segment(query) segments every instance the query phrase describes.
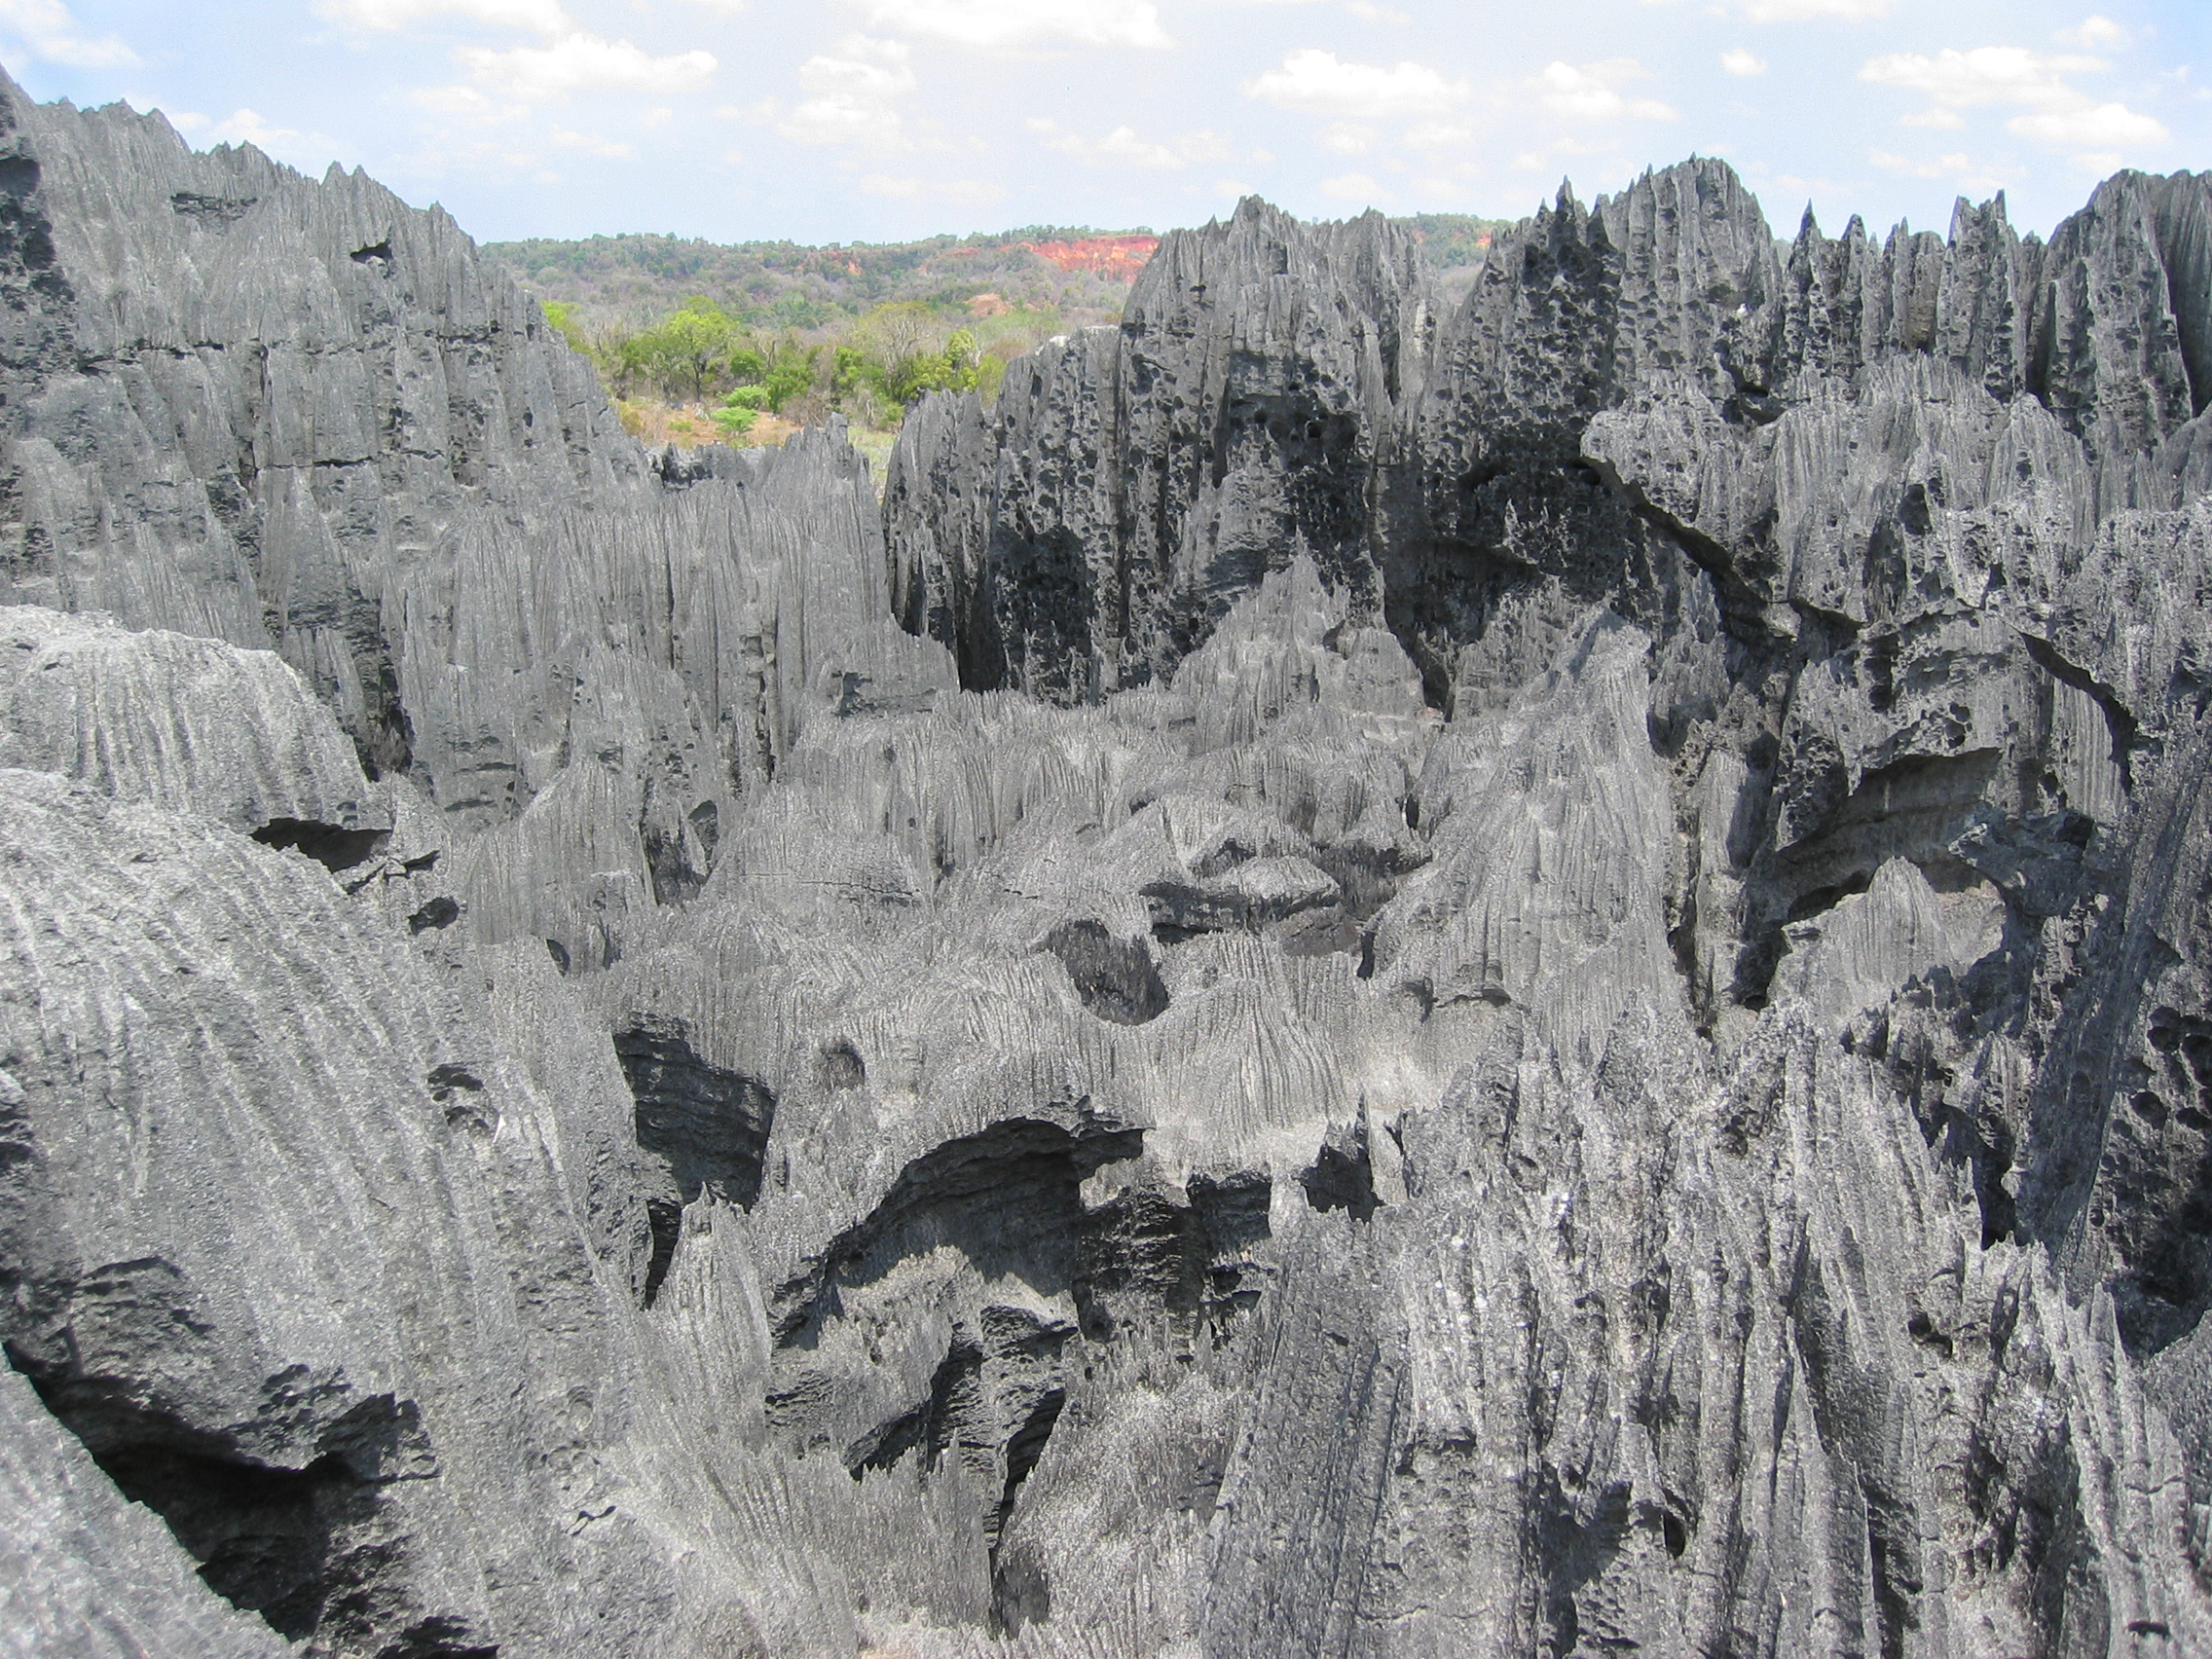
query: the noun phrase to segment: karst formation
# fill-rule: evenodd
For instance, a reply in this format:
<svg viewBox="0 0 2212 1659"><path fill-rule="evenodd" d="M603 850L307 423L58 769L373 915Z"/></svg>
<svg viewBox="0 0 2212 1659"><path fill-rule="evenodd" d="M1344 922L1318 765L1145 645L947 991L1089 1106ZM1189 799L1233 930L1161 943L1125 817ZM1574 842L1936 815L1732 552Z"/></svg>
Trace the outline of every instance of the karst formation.
<svg viewBox="0 0 2212 1659"><path fill-rule="evenodd" d="M0 1650L148 1659L1496 1658L2183 1659L2212 1636L2212 175L2115 176L2046 241L1963 203L1947 231L1775 235L1726 166L1697 159L1521 223L1451 306L1406 234L1379 217L1307 226L1258 203L1161 243L1124 314L1015 363L997 403L937 393L909 413L880 494L836 426L763 452L640 450L579 359L450 219L337 169L315 182L243 148L195 154L160 116L38 104L0 93Z"/></svg>

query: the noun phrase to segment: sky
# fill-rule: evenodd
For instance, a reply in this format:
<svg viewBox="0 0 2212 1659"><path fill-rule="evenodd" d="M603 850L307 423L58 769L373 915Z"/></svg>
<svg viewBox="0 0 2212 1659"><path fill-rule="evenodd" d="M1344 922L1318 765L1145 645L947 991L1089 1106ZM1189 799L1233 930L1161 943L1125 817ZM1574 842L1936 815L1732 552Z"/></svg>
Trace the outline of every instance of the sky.
<svg viewBox="0 0 2212 1659"><path fill-rule="evenodd" d="M1856 211L1878 236L1899 220L1941 231L1957 199L2005 192L2014 225L2046 233L2114 169L2212 168L2212 0L2103 0L2104 10L2040 0L0 0L0 61L33 96L161 109L196 147L244 141L308 171L356 165L418 206L439 201L479 240L648 231L718 240L886 241L1037 224L1163 229L1223 216L1248 192L1313 219L1437 210L1521 217L1570 180L1583 202L1693 153L1728 159L1786 235L1809 203L1832 234Z"/></svg>

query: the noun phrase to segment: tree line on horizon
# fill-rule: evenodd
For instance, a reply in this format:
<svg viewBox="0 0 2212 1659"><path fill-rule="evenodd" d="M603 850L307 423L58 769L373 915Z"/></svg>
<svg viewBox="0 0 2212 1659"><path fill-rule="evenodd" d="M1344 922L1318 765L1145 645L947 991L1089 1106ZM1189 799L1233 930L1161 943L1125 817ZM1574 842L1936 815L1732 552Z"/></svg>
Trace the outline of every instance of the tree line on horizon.
<svg viewBox="0 0 2212 1659"><path fill-rule="evenodd" d="M994 329L915 300L880 305L845 328L812 339L792 328L772 331L748 326L709 297L694 295L642 328L608 319L593 325L577 303L541 300L548 322L592 362L633 430L649 422L641 406L655 397L663 406L702 408L725 441L743 441L767 413L798 425L818 424L834 412L865 430L895 428L907 406L930 390L974 390L993 400L1010 360L1034 347L1036 328L1058 322L1058 316L1016 318L1011 306L988 319L1015 325Z"/></svg>

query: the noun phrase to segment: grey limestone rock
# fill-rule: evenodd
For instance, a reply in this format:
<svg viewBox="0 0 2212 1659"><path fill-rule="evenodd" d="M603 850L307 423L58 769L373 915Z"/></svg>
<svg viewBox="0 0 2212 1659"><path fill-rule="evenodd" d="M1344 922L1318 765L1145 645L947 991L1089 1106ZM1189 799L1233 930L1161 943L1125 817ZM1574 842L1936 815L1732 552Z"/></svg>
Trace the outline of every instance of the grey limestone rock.
<svg viewBox="0 0 2212 1659"><path fill-rule="evenodd" d="M1015 363L998 404L934 397L908 413L881 502L836 429L765 453L639 451L578 361L452 224L345 173L308 181L246 149L195 154L155 116L37 106L0 86L0 1647L72 1654L294 1651L334 1659L855 1655L1235 1659L1248 1655L2175 1655L2212 1647L2212 1051L2207 698L2207 181L2120 174L2046 243L1965 203L1947 232L1774 236L1725 165L1693 160L1585 208L1567 193L1508 235L1448 313L1414 246L1380 219L1307 227L1260 203L1163 242L1123 318Z"/></svg>
<svg viewBox="0 0 2212 1659"><path fill-rule="evenodd" d="M1170 234L1132 289L1121 327L1091 329L1048 346L1012 370L996 410L985 418L972 397L933 396L914 413L886 478L887 519L902 620L952 645L971 688L1012 685L1062 702L1155 679L1204 639L1236 597L1298 555L1315 560L1334 585L1377 592L1382 550L1371 528L1398 408L1418 393L1435 322L1433 288L1407 237L1375 214L1344 226L1309 227L1249 199L1226 226Z"/></svg>
<svg viewBox="0 0 2212 1659"><path fill-rule="evenodd" d="M47 1413L27 1382L11 1372L0 1376L0 1471L8 1518L4 1560L0 1560L0 1621L13 1650L120 1659L231 1659L235 1656L275 1659L290 1647L250 1613L242 1613L210 1597L194 1574L196 1565L153 1514L124 1498L76 1440Z"/></svg>

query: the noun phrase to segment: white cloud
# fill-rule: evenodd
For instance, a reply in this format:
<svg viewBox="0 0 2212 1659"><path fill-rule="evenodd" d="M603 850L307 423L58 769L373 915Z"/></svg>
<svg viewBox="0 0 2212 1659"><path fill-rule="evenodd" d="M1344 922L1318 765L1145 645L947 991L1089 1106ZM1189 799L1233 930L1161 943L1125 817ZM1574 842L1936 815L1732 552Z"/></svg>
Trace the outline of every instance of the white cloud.
<svg viewBox="0 0 2212 1659"><path fill-rule="evenodd" d="M1769 67L1768 62L1746 49L1738 48L1723 53L1718 60L1727 74L1742 77L1753 77L1765 74Z"/></svg>
<svg viewBox="0 0 2212 1659"><path fill-rule="evenodd" d="M1322 180L1319 187L1322 193L1334 199L1368 203L1386 198L1387 194L1371 175L1361 172L1352 172L1334 178Z"/></svg>
<svg viewBox="0 0 2212 1659"><path fill-rule="evenodd" d="M1627 96L1618 90L1623 83L1649 77L1635 59L1615 58L1575 66L1556 59L1530 83L1539 92L1543 105L1555 114L1579 121L1606 121L1624 117L1661 121L1675 119L1676 110L1661 101Z"/></svg>
<svg viewBox="0 0 2212 1659"><path fill-rule="evenodd" d="M1026 125L1045 139L1049 148L1095 162L1124 163L1143 167L1173 169L1186 165L1167 145L1142 140L1130 126L1120 126L1095 142L1076 133L1064 131L1050 120L1032 120Z"/></svg>
<svg viewBox="0 0 2212 1659"><path fill-rule="evenodd" d="M1921 177L1940 177L1955 165L1967 166L1967 158L1962 154L1941 157L1932 161L1910 159L1878 148L1869 152L1869 159L1875 166L1887 170Z"/></svg>
<svg viewBox="0 0 2212 1659"><path fill-rule="evenodd" d="M629 144L607 139L597 135L568 130L556 128L549 133L550 141L558 146L610 159L630 159L637 153Z"/></svg>
<svg viewBox="0 0 2212 1659"><path fill-rule="evenodd" d="M1419 122L1405 130L1405 141L1411 150L1448 150L1469 146L1480 136L1480 129L1471 122Z"/></svg>
<svg viewBox="0 0 2212 1659"><path fill-rule="evenodd" d="M0 28L13 33L24 43L32 55L47 61L79 68L102 68L139 66L145 61L113 32L94 39L86 39L68 7L57 0L0 0Z"/></svg>
<svg viewBox="0 0 2212 1659"><path fill-rule="evenodd" d="M1795 22L1828 18L1846 21L1860 21L1886 18L1893 0L1734 0L1733 13L1754 23ZM1732 8L1714 0L1702 8L1708 16L1716 18L1728 16ZM1647 6L1674 5L1677 0L1641 0Z"/></svg>
<svg viewBox="0 0 2212 1659"><path fill-rule="evenodd" d="M441 113L462 115L482 115L494 113L498 107L482 92L472 88L455 85L418 89L409 94L412 101L422 107Z"/></svg>
<svg viewBox="0 0 2212 1659"><path fill-rule="evenodd" d="M2004 181L1977 165L1964 152L1947 153L1931 160L1915 160L1880 150L1869 151L1869 161L1886 170L1920 178L1949 178L1963 188L1977 191L1989 191L2003 188Z"/></svg>
<svg viewBox="0 0 2212 1659"><path fill-rule="evenodd" d="M624 91L663 95L692 92L704 87L719 66L713 55L700 50L654 57L625 39L614 41L580 32L567 35L542 48L525 47L502 51L465 48L455 55L477 78L502 95L523 100L553 98L581 90Z"/></svg>
<svg viewBox="0 0 2212 1659"><path fill-rule="evenodd" d="M2064 110L2052 110L2015 117L2007 123L2008 129L2020 136L2066 147L2092 147L2103 153L2117 155L2121 149L2160 142L2169 136L2167 129L2155 118L2133 111L2115 101Z"/></svg>
<svg viewBox="0 0 2212 1659"><path fill-rule="evenodd" d="M1104 137L1082 152L1095 159L1125 162L1138 166L1158 168L1178 168L1185 165L1183 159L1169 146L1141 139L1132 129L1124 125L1115 129Z"/></svg>
<svg viewBox="0 0 2212 1659"><path fill-rule="evenodd" d="M947 179L875 174L867 174L861 180L862 188L871 194L903 201L939 200L964 203L987 203L1003 199L1007 193L1004 188L992 182L971 179Z"/></svg>
<svg viewBox="0 0 2212 1659"><path fill-rule="evenodd" d="M989 51L1017 51L1063 45L1161 49L1171 46L1152 0L855 0L870 25L959 46Z"/></svg>
<svg viewBox="0 0 2212 1659"><path fill-rule="evenodd" d="M897 99L915 91L918 83L910 64L910 50L903 43L854 34L844 38L833 52L809 58L798 70L800 89L808 95L778 124L778 131L800 142L824 145L849 145L877 150L903 149L907 143Z"/></svg>
<svg viewBox="0 0 2212 1659"><path fill-rule="evenodd" d="M1473 145L1478 135L1476 128L1471 124L1432 121L1418 124L1404 133L1404 142L1413 149L1434 149Z"/></svg>
<svg viewBox="0 0 2212 1659"><path fill-rule="evenodd" d="M206 139L209 144L251 144L265 152L273 154L292 140L307 136L298 130L274 126L252 109L240 106L231 116L206 128Z"/></svg>
<svg viewBox="0 0 2212 1659"><path fill-rule="evenodd" d="M39 55L50 61L76 68L108 68L139 66L145 61L117 35L112 32L91 40L69 37L49 39L38 43L36 49Z"/></svg>
<svg viewBox="0 0 2212 1659"><path fill-rule="evenodd" d="M1900 125L1928 129L1954 130L1964 129L1968 124L1965 118L1953 110L1939 106L1932 106L1925 110L1900 118Z"/></svg>
<svg viewBox="0 0 2212 1659"><path fill-rule="evenodd" d="M1890 0L1745 0L1742 10L1744 17L1754 22L1799 21L1829 18L1845 20L1863 20L1885 18L1889 10Z"/></svg>
<svg viewBox="0 0 2212 1659"><path fill-rule="evenodd" d="M1128 126L1118 127L1097 141L1066 130L1048 118L1028 121L1027 129L1045 139L1050 149L1077 156L1093 165L1133 166L1155 169L1180 169L1193 161L1220 160L1230 152L1226 137L1210 129L1200 129L1161 142L1142 138Z"/></svg>
<svg viewBox="0 0 2212 1659"><path fill-rule="evenodd" d="M2048 55L2012 47L1985 47L1963 52L1947 48L1932 57L1917 54L1894 54L1868 60L1861 72L1862 79L1921 93L1932 101L1926 112L1904 118L1908 125L1957 129L1966 125L1958 110L2006 104L2023 106L2025 111L2006 123L2014 135L2056 146L2092 148L2102 159L2125 149L2162 141L2170 135L2159 121L2116 102L2095 100L2067 83L2064 76L2107 69L2104 59L2080 55Z"/></svg>
<svg viewBox="0 0 2212 1659"><path fill-rule="evenodd" d="M1869 60L1861 71L1862 79L1923 93L1940 106L1970 107L2008 102L2057 106L2081 98L2059 79L2066 73L2103 69L2103 60L2086 56L2046 55L2013 47L1984 47L1966 52L1946 48L1933 57L1911 53L1892 54Z"/></svg>
<svg viewBox="0 0 2212 1659"><path fill-rule="evenodd" d="M1369 22L1404 23L1411 20L1409 14L1372 0L1345 0L1345 10L1357 19Z"/></svg>
<svg viewBox="0 0 2212 1659"><path fill-rule="evenodd" d="M1466 82L1451 82L1431 67L1406 60L1388 68L1340 60L1333 53L1309 49L1289 53L1281 65L1243 85L1246 95L1281 108L1305 113L1357 119L1370 119L1443 114L1466 101L1471 93Z"/></svg>
<svg viewBox="0 0 2212 1659"><path fill-rule="evenodd" d="M2122 48L2131 42L2129 32L2109 18L2092 14L2074 28L2057 30L2053 37L2059 44L2093 51L2103 48Z"/></svg>
<svg viewBox="0 0 2212 1659"><path fill-rule="evenodd" d="M1409 187L1417 199L1420 201L1464 205L1469 203L1475 199L1468 186L1462 181L1441 176L1416 178Z"/></svg>
<svg viewBox="0 0 2212 1659"><path fill-rule="evenodd" d="M572 23L557 0L322 0L315 10L329 20L372 30L396 30L433 17L452 16L497 27L520 28L550 36L572 30Z"/></svg>
<svg viewBox="0 0 2212 1659"><path fill-rule="evenodd" d="M241 107L230 117L214 126L209 134L211 140L217 143L250 143L266 150L270 146L300 135L296 130L274 127L251 108Z"/></svg>
<svg viewBox="0 0 2212 1659"><path fill-rule="evenodd" d="M1363 155L1371 148L1377 135L1373 129L1347 123L1335 123L1321 136L1322 147L1336 154L1350 156Z"/></svg>

